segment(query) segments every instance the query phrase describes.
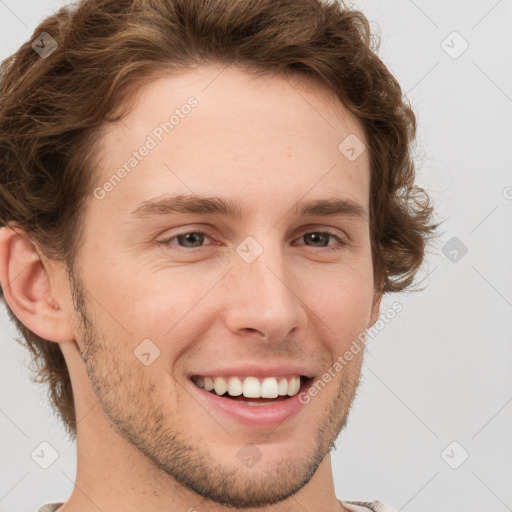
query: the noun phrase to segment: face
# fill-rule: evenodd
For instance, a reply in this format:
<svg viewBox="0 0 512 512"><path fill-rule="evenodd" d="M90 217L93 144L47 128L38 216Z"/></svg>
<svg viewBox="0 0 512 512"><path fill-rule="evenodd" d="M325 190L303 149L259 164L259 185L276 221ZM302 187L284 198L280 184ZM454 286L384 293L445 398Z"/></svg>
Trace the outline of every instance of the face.
<svg viewBox="0 0 512 512"><path fill-rule="evenodd" d="M293 494L310 480L346 422L359 380L363 350L341 366L335 364L375 319L373 279L368 219L369 197L369 158L365 150L355 161L337 148L350 134L365 142L361 126L323 87L300 79L288 80L278 77L255 78L239 70L211 65L155 81L141 89L133 109L123 122L107 127L97 159L100 176L87 205L83 243L74 271L75 300L81 303L76 340L89 381L82 393L97 396L106 430L109 425L164 477L173 479L207 499L241 508L274 503ZM309 393L316 383L318 393Z"/></svg>

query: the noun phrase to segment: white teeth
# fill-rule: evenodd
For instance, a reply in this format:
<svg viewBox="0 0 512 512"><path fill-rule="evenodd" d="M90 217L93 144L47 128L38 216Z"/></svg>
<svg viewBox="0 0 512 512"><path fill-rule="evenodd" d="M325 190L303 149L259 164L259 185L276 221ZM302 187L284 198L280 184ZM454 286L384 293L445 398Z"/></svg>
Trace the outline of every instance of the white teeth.
<svg viewBox="0 0 512 512"><path fill-rule="evenodd" d="M214 387L216 394L221 395L223 395L227 390L227 384L224 378L220 377L215 377L214 380Z"/></svg>
<svg viewBox="0 0 512 512"><path fill-rule="evenodd" d="M230 377L228 381L228 388L227 388L229 396L238 396L242 394L243 392L243 384L241 380L237 377Z"/></svg>
<svg viewBox="0 0 512 512"><path fill-rule="evenodd" d="M262 398L276 398L278 395L278 387L276 378L272 377L268 377L270 378L265 378L261 384L261 388L260 392Z"/></svg>
<svg viewBox="0 0 512 512"><path fill-rule="evenodd" d="M260 398L260 389L261 389L259 381L256 377L246 377L243 384L243 393L244 397L251 398Z"/></svg>
<svg viewBox="0 0 512 512"><path fill-rule="evenodd" d="M226 378L218 376L216 377L194 377L193 382L199 387L203 388L207 391L214 391L218 396L223 395L227 392L231 396L238 396L242 395L247 398L276 398L279 396L294 396L299 392L301 381L299 376L286 378L282 377L268 377L261 380L252 376L247 377L243 380L236 376Z"/></svg>
<svg viewBox="0 0 512 512"><path fill-rule="evenodd" d="M293 396L297 394L299 390L300 386L300 377L292 377L289 381L288 386L288 390L287 394L290 396Z"/></svg>
<svg viewBox="0 0 512 512"><path fill-rule="evenodd" d="M207 391L214 389L214 384L213 379L209 378L210 377L205 377L204 380L204 389Z"/></svg>
<svg viewBox="0 0 512 512"><path fill-rule="evenodd" d="M282 378L279 383L278 390L278 394L279 396L283 396L287 395L288 387L288 382L286 378Z"/></svg>

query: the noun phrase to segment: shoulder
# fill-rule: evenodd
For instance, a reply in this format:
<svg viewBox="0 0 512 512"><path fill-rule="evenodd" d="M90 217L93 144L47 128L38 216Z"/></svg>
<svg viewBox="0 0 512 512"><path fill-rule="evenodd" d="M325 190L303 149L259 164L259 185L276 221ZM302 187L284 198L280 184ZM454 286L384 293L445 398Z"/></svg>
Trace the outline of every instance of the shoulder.
<svg viewBox="0 0 512 512"><path fill-rule="evenodd" d="M370 511L375 512L397 512L397 510L385 504L378 500L373 500L372 502L354 501L342 501L342 504L352 512L366 512Z"/></svg>
<svg viewBox="0 0 512 512"><path fill-rule="evenodd" d="M37 512L54 512L64 503L47 503L49 504L45 504L40 507Z"/></svg>

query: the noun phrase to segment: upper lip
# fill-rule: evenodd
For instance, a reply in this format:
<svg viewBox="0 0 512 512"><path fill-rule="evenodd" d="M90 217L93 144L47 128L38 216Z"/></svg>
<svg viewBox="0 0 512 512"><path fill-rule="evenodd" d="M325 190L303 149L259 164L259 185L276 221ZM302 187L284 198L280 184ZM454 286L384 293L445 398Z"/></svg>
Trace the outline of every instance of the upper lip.
<svg viewBox="0 0 512 512"><path fill-rule="evenodd" d="M252 376L259 378L272 377L304 376L310 378L315 375L314 371L304 366L286 364L270 366L262 364L247 364L249 365L227 367L214 369L210 369L189 373L189 378L193 376L210 377L218 377L241 376L245 377Z"/></svg>

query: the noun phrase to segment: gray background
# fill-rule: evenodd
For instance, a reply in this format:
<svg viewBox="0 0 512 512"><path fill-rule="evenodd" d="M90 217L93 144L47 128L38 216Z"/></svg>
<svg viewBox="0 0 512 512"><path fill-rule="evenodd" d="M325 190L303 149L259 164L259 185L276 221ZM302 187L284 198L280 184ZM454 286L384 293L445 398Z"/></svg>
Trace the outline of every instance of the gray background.
<svg viewBox="0 0 512 512"><path fill-rule="evenodd" d="M337 495L344 500L381 500L399 510L484 512L512 510L512 388L511 384L512 278L512 121L512 1L370 0L353 2L368 16L382 38L380 55L402 85L418 115L418 180L433 196L440 217L445 219L443 234L429 256L423 271L425 292L388 296L382 310L399 300L404 309L371 340L361 387L346 429L339 438L333 460ZM0 512L35 511L42 503L66 500L72 490L76 470L75 445L69 442L46 402L45 389L29 382L28 356L12 339L15 333L1 307L0 393ZM36 0L0 0L0 60L6 57L31 35L40 20L65 2ZM45 471L32 460L31 453L45 440L59 453L55 462Z"/></svg>

